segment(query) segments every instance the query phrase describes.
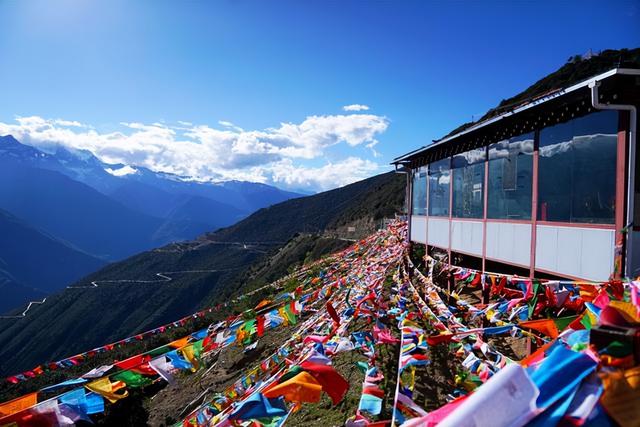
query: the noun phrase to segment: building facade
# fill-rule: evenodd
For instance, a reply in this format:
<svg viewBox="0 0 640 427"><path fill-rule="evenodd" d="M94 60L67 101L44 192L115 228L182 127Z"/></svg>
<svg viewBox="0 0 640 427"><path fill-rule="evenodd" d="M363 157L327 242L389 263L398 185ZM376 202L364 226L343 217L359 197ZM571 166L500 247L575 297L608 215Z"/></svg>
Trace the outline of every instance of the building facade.
<svg viewBox="0 0 640 427"><path fill-rule="evenodd" d="M487 265L512 266L527 270L531 278L541 276L601 281L614 277L640 276L640 178L635 165L640 163L637 147L637 108L640 103L640 70L616 68L569 87L545 95L412 152L396 158L393 162L397 170L408 173L409 236L412 242L426 245L429 252L438 250L477 259L485 272Z"/></svg>

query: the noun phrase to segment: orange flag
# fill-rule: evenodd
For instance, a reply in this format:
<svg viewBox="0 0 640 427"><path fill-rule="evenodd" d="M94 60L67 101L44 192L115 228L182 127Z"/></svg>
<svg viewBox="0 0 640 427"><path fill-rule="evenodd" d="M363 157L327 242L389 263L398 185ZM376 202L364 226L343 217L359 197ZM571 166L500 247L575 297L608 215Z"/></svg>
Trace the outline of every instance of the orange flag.
<svg viewBox="0 0 640 427"><path fill-rule="evenodd" d="M179 349L188 345L189 344L190 336L186 336L186 337L170 342L168 345L174 348Z"/></svg>
<svg viewBox="0 0 640 427"><path fill-rule="evenodd" d="M257 303L259 304L255 306L254 310L258 310L269 305L272 301L267 299L265 299Z"/></svg>
<svg viewBox="0 0 640 427"><path fill-rule="evenodd" d="M318 381L308 372L304 371L282 383L269 388L263 392L264 397L273 398L283 396L287 401L300 403L305 402L315 403L319 402L321 397L322 387Z"/></svg>
<svg viewBox="0 0 640 427"><path fill-rule="evenodd" d="M541 319L539 320L535 320L527 321L519 323L519 327L524 327L532 329L552 338L558 338L558 330L555 323L553 319Z"/></svg>
<svg viewBox="0 0 640 427"><path fill-rule="evenodd" d="M0 404L0 418L2 418L22 411L36 405L37 403L37 391L32 393L28 394L12 400L5 403Z"/></svg>

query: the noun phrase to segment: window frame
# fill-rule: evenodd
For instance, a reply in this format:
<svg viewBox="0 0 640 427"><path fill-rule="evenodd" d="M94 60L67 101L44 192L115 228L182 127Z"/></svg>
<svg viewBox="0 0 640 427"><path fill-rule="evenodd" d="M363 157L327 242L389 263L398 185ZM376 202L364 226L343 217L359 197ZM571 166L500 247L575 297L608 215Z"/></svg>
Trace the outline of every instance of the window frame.
<svg viewBox="0 0 640 427"><path fill-rule="evenodd" d="M541 204L540 193L541 182L540 179L542 175L541 171L540 159L536 166L536 174L537 180L534 197L535 199L535 223L540 225L587 228L612 229L616 228L615 224L616 212L620 205L620 203L617 199L615 180L619 179L616 165L613 169L614 174L613 197L614 195L612 218L612 222L583 222L571 221L570 217L568 221L563 220L559 221L546 219L544 220L540 219L540 208ZM567 125L573 121L583 119L595 114L613 112L610 110L596 110L591 113L562 122L542 127L536 130L535 149L536 156L541 159L540 152L542 136L543 131L558 126ZM616 126L616 145L614 163L617 163L618 158L617 135L620 130L620 112L615 112L617 117ZM572 133L572 143L576 135ZM572 198L570 203L574 203Z"/></svg>

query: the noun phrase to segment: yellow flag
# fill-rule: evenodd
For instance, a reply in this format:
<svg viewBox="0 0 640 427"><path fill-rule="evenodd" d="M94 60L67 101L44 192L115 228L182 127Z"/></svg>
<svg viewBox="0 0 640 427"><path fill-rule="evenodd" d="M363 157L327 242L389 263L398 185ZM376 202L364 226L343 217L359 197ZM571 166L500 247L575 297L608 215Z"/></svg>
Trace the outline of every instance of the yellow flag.
<svg viewBox="0 0 640 427"><path fill-rule="evenodd" d="M618 310L623 317L630 323L635 323L640 322L640 318L637 313L635 306L631 302L617 301L610 301L609 305Z"/></svg>
<svg viewBox="0 0 640 427"><path fill-rule="evenodd" d="M197 358L194 353L194 346L192 345L188 345L180 350L185 359L189 361L193 367L192 370L194 372L198 370L199 366L199 362Z"/></svg>
<svg viewBox="0 0 640 427"><path fill-rule="evenodd" d="M123 398L128 397L128 392L126 389L126 384L120 381L117 381L112 383L108 377L105 377L92 382L85 385L86 388L92 391L101 395L109 401L109 402L114 403ZM121 391L124 390L124 392L118 393L118 391Z"/></svg>

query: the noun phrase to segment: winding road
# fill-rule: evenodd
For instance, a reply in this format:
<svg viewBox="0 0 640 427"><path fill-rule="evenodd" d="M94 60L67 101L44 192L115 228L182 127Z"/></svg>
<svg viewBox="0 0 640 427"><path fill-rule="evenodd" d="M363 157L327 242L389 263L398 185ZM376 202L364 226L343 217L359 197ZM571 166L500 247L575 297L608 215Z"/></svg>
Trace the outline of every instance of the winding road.
<svg viewBox="0 0 640 427"><path fill-rule="evenodd" d="M45 303L47 298L46 297L41 301L35 301L29 302L28 306L27 307L20 315L6 316L0 316L0 319L8 319L21 318L25 317L27 313L33 305L37 304L40 305Z"/></svg>
<svg viewBox="0 0 640 427"><path fill-rule="evenodd" d="M169 275L184 274L212 273L236 270L243 267L235 267L233 268L206 270L193 270L169 271L154 273L160 278L152 280L125 279L115 280L100 280L92 281L90 285L82 286L68 286L64 289L89 289L98 288L100 284L105 284L109 283L113 284L122 283L141 283L145 284L158 283L164 283L172 281L173 277ZM15 315L0 315L0 319L17 319L24 318L33 305L41 305L46 302L47 298L45 298L41 301L35 301L29 302L28 306L22 313Z"/></svg>
<svg viewBox="0 0 640 427"><path fill-rule="evenodd" d="M171 271L159 272L154 274L159 277L159 279L151 280L128 279L108 280L102 280L92 281L90 285L82 286L67 286L66 289L78 289L97 288L99 283L107 284L108 283L142 283L147 284L169 282L174 278L168 275L173 274L178 274L209 273L231 271L239 269L243 267L234 267L234 268L203 270L193 270Z"/></svg>

